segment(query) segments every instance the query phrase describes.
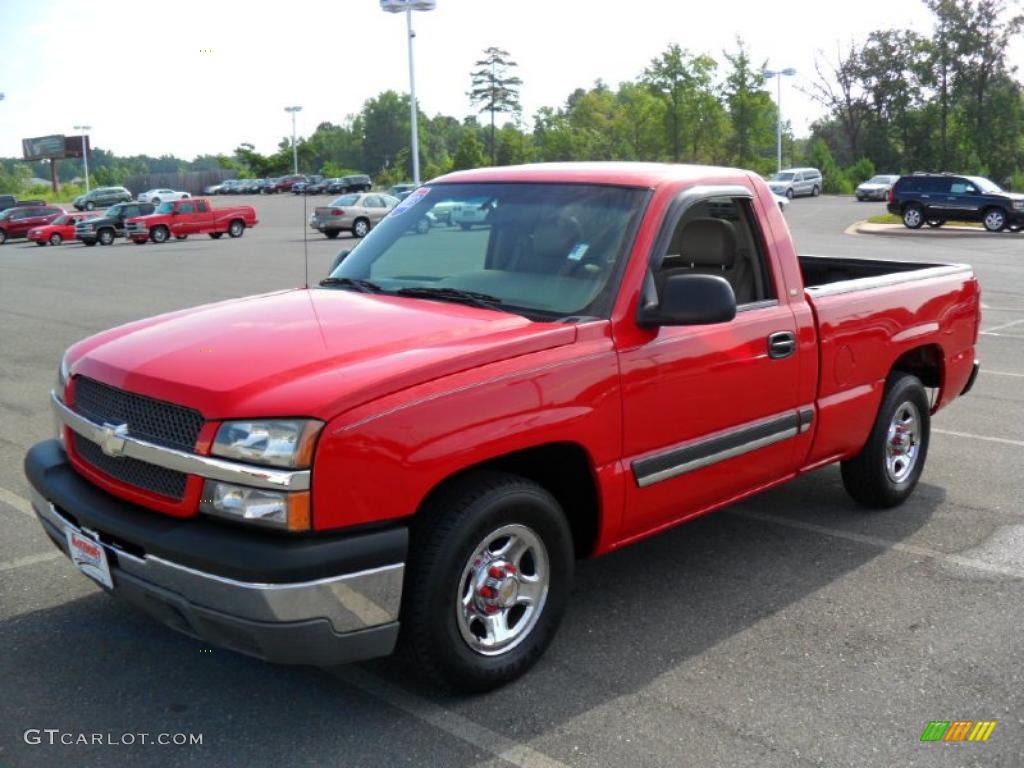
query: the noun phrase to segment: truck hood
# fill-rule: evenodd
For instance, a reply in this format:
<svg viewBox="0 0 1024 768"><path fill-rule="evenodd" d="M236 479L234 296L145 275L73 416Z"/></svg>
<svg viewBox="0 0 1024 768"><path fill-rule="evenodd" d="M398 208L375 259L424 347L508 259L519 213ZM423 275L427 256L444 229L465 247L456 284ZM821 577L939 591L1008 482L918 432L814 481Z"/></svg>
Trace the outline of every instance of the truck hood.
<svg viewBox="0 0 1024 768"><path fill-rule="evenodd" d="M437 301L323 289L288 291L228 301L164 315L122 326L81 341L69 350L67 358L72 375L83 375L125 390L198 409L208 419L309 416L328 420L343 411L408 387L472 368L574 342L576 333L574 326L533 322L521 316Z"/></svg>

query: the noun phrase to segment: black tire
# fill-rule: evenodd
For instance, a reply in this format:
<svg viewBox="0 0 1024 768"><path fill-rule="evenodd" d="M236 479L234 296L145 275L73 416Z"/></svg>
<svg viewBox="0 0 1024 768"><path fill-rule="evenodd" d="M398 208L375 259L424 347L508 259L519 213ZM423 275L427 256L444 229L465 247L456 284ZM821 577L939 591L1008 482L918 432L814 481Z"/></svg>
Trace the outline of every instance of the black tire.
<svg viewBox="0 0 1024 768"><path fill-rule="evenodd" d="M323 233L327 238L332 239L336 239L340 234L339 230L324 230Z"/></svg>
<svg viewBox="0 0 1024 768"><path fill-rule="evenodd" d="M930 228L940 228L946 223L945 220L937 219L931 219L926 222Z"/></svg>
<svg viewBox="0 0 1024 768"><path fill-rule="evenodd" d="M220 232L210 232L212 233L208 233L209 237L213 239L218 239L224 234Z"/></svg>
<svg viewBox="0 0 1024 768"><path fill-rule="evenodd" d="M150 202L155 205L157 205L161 202L159 198L155 198L148 202Z"/></svg>
<svg viewBox="0 0 1024 768"><path fill-rule="evenodd" d="M49 244L55 246L61 245L63 241L62 235L58 231L51 234L48 240Z"/></svg>
<svg viewBox="0 0 1024 768"><path fill-rule="evenodd" d="M925 218L923 210L919 204L909 204L904 209L902 215L903 222L906 227L912 229L920 229L925 222Z"/></svg>
<svg viewBox="0 0 1024 768"><path fill-rule="evenodd" d="M47 241L35 241L35 245L42 247L47 245Z"/></svg>
<svg viewBox="0 0 1024 768"><path fill-rule="evenodd" d="M855 196L858 202L863 202L868 199L867 198L859 194Z"/></svg>
<svg viewBox="0 0 1024 768"><path fill-rule="evenodd" d="M794 199L795 194L792 188L788 188L785 195L790 201Z"/></svg>
<svg viewBox="0 0 1024 768"><path fill-rule="evenodd" d="M530 480L514 475L490 471L468 474L435 493L413 520L411 555L406 573L401 622L401 644L413 662L416 670L428 680L457 689L479 692L492 689L520 677L539 659L554 636L565 609L571 586L575 558L570 528L558 503L545 489ZM541 600L539 611L523 628L524 634L505 650L487 655L472 648L460 628L459 608L462 595L470 592L474 553L492 534L509 525L521 526L542 542L549 574L546 597Z"/></svg>
<svg viewBox="0 0 1024 768"><path fill-rule="evenodd" d="M150 233L150 237L154 243L161 244L165 242L169 239L170 235L168 228L165 226L161 225L154 228Z"/></svg>
<svg viewBox="0 0 1024 768"><path fill-rule="evenodd" d="M88 211L93 211L96 207L94 202L93 201L89 201L85 203L85 210Z"/></svg>
<svg viewBox="0 0 1024 768"><path fill-rule="evenodd" d="M175 235L175 239L180 241L182 240L186 240L188 236L186 235Z"/></svg>
<svg viewBox="0 0 1024 768"><path fill-rule="evenodd" d="M243 221L239 219L235 219L229 224L228 235L232 238L238 238L242 236L244 232L245 226Z"/></svg>
<svg viewBox="0 0 1024 768"><path fill-rule="evenodd" d="M98 232L98 240L101 245L106 246L112 245L115 239L115 234L113 230L105 227Z"/></svg>
<svg viewBox="0 0 1024 768"><path fill-rule="evenodd" d="M1021 231L1024 226L1018 223L1016 224L1009 224L1007 228L1012 232L1017 232Z"/></svg>
<svg viewBox="0 0 1024 768"><path fill-rule="evenodd" d="M1002 208L996 207L990 207L983 212L982 222L986 230L990 232L1001 232L1007 225L1007 217L1006 213Z"/></svg>
<svg viewBox="0 0 1024 768"><path fill-rule="evenodd" d="M815 185L812 189L812 197L816 197L820 196L821 192L821 190L819 186Z"/></svg>
<svg viewBox="0 0 1024 768"><path fill-rule="evenodd" d="M96 245L96 241L94 240L83 240L84 245L88 247L92 247Z"/></svg>
<svg viewBox="0 0 1024 768"><path fill-rule="evenodd" d="M364 218L358 218L353 224L352 233L355 238L364 238L370 231L370 222Z"/></svg>
<svg viewBox="0 0 1024 768"><path fill-rule="evenodd" d="M841 463L841 472L844 485L849 495L862 505L871 508L891 508L903 503L912 493L918 482L926 461L930 436L930 412L927 394L920 380L913 375L897 372L890 376L876 419L866 443L858 455ZM906 474L901 476L890 468L889 451L895 447L893 429L897 417L912 410L918 423L916 438L911 438L911 445L917 447L912 459L904 459Z"/></svg>

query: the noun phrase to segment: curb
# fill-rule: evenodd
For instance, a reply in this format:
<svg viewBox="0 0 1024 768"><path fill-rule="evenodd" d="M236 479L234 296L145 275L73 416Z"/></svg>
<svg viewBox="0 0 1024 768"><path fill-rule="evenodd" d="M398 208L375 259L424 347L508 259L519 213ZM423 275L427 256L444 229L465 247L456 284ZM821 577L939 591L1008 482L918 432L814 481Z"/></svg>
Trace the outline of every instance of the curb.
<svg viewBox="0 0 1024 768"><path fill-rule="evenodd" d="M914 231L900 224L875 224L864 221L859 221L849 226L843 233L854 235L875 235L895 237L990 238L994 236L1018 235L1022 234L1007 231L997 233L989 232L983 229L955 226L945 226L941 228L922 228Z"/></svg>

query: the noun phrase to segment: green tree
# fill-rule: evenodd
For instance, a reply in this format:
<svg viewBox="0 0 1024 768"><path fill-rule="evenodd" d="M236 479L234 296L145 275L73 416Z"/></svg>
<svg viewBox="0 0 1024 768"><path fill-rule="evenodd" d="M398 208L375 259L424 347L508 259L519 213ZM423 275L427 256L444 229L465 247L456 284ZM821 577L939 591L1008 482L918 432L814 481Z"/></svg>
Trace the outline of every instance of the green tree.
<svg viewBox="0 0 1024 768"><path fill-rule="evenodd" d="M767 65L765 61L758 67L753 66L746 44L738 37L736 52L724 54L731 67L725 79L724 91L732 132L728 145L730 162L741 167L750 168L763 164L763 158L770 155L775 139L777 108L765 88L765 79L762 73Z"/></svg>
<svg viewBox="0 0 1024 768"><path fill-rule="evenodd" d="M467 131L463 136L452 159L452 170L458 170L471 169L486 165L486 157L483 146L474 133Z"/></svg>
<svg viewBox="0 0 1024 768"><path fill-rule="evenodd" d="M519 92L523 80L511 73L518 65L511 59L509 52L493 46L484 50L484 57L475 63L476 68L471 74L471 89L468 94L472 105L479 108L479 113L490 112L490 135L489 148L492 166L496 163L497 149L495 127L497 113L519 115L521 108Z"/></svg>

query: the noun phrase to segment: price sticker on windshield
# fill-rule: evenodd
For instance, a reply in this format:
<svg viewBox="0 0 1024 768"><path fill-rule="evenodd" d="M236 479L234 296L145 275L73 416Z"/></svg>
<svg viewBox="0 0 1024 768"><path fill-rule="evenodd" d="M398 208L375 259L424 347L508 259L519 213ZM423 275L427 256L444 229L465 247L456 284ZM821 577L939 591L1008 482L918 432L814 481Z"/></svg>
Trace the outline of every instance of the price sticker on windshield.
<svg viewBox="0 0 1024 768"><path fill-rule="evenodd" d="M420 187L412 192L391 211L390 216L398 216L402 214L411 207L415 205L429 194L429 188L425 187Z"/></svg>

